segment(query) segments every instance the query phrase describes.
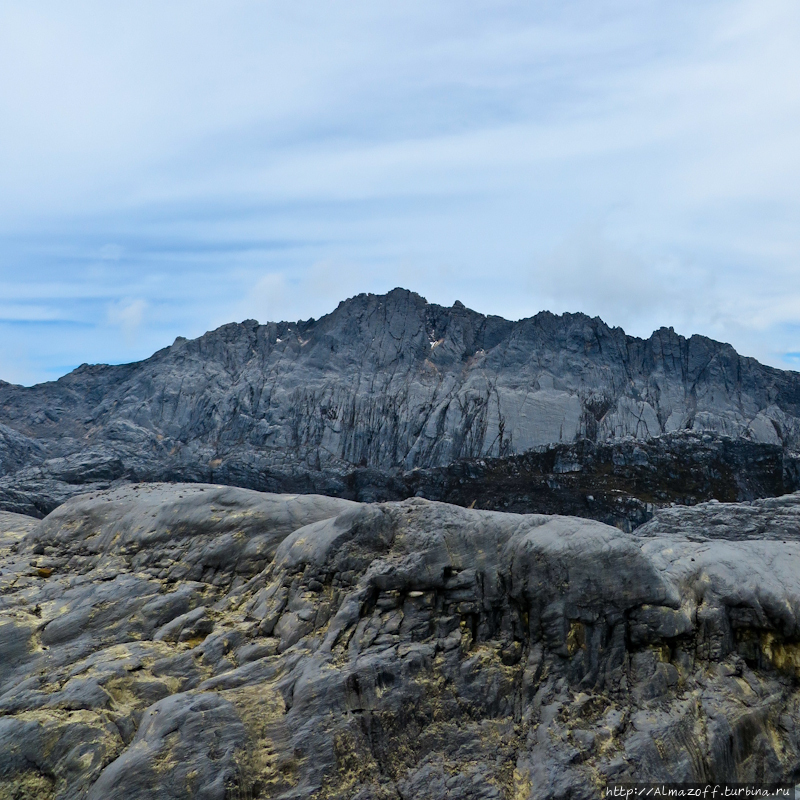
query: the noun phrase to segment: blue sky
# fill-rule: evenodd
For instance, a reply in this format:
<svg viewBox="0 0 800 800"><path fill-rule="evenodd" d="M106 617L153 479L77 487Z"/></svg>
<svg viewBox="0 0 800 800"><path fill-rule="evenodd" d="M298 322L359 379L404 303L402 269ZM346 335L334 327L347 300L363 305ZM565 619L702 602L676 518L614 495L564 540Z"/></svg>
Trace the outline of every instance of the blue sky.
<svg viewBox="0 0 800 800"><path fill-rule="evenodd" d="M480 311L518 319L541 310L583 311L643 337L662 325L719 338L770 365L800 367L800 6L795 0L706 2L436 3L202 2L43 2L2 4L0 21L0 379L27 384L57 377L83 362L122 362L145 357L180 335L192 337L228 321L317 318L354 293L404 286L447 306L457 299Z"/></svg>

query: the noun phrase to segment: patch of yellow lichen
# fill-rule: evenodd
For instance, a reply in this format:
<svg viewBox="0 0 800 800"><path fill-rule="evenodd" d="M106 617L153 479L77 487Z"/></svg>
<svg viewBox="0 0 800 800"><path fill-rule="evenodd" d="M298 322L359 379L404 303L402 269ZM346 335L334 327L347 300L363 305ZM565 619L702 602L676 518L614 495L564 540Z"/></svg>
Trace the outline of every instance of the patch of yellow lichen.
<svg viewBox="0 0 800 800"><path fill-rule="evenodd" d="M768 660L779 670L790 673L800 678L800 643L783 641L770 632L764 632L761 636L761 650Z"/></svg>
<svg viewBox="0 0 800 800"><path fill-rule="evenodd" d="M31 771L20 774L15 774L12 780L0 782L0 800L48 800L55 797L55 784L53 779L39 772Z"/></svg>
<svg viewBox="0 0 800 800"><path fill-rule="evenodd" d="M116 728L109 720L107 712L86 710L37 709L16 714L14 719L35 723L39 729L41 753L40 757L45 764L61 741L65 730L76 725L84 726L83 743L94 745L95 754L85 752L79 759L82 768L88 769L96 755L101 755L106 764L118 756L123 744ZM3 793L7 788L6 783L0 782L0 800L28 798L48 798L55 796L56 790L63 788L56 785L50 777L34 770L12 773L6 780L8 785L14 788L21 787L20 793ZM32 794L26 794L26 787L30 787Z"/></svg>
<svg viewBox="0 0 800 800"><path fill-rule="evenodd" d="M117 710L125 710L130 711L139 710L150 704L152 700L143 700L137 690L137 685L156 681L165 687L165 694L173 694L180 691L180 679L173 676L160 676L156 679L148 672L138 671L134 674L111 678L103 683L103 687L110 696Z"/></svg>
<svg viewBox="0 0 800 800"><path fill-rule="evenodd" d="M380 778L381 770L374 758L370 755L365 754L350 732L336 734L333 741L337 764L337 772L323 787L318 796L320 799L333 796L342 796L366 784L373 783Z"/></svg>
<svg viewBox="0 0 800 800"><path fill-rule="evenodd" d="M532 796L532 784L530 774L527 770L522 771L515 767L513 772L512 795L513 800L529 800Z"/></svg>
<svg viewBox="0 0 800 800"><path fill-rule="evenodd" d="M202 635L197 635L184 640L182 643L186 646L186 649L192 649L205 641L208 636L204 634Z"/></svg>
<svg viewBox="0 0 800 800"><path fill-rule="evenodd" d="M657 645L653 645L651 649L652 649L657 659L663 663L671 663L672 659L672 656L669 645L662 643Z"/></svg>
<svg viewBox="0 0 800 800"><path fill-rule="evenodd" d="M176 745L180 742L180 732L174 731L164 739L166 745L165 749L158 754L152 761L152 768L155 774L164 776L173 772L180 762L176 756L175 749Z"/></svg>
<svg viewBox="0 0 800 800"><path fill-rule="evenodd" d="M44 725L62 722L72 724L78 723L97 724L98 720L105 720L101 712L83 709L77 710L69 710L54 708L48 708L17 712L13 717L18 720L26 720Z"/></svg>
<svg viewBox="0 0 800 800"><path fill-rule="evenodd" d="M768 721L765 727L765 732L774 752L782 762L786 762L785 753L785 737L778 732L772 723Z"/></svg>
<svg viewBox="0 0 800 800"><path fill-rule="evenodd" d="M566 641L567 650L570 656L575 655L579 649L586 649L585 632L585 624L578 620L570 620Z"/></svg>
<svg viewBox="0 0 800 800"><path fill-rule="evenodd" d="M273 681L222 691L222 695L233 704L248 733L249 746L237 756L240 791L246 792L248 786L260 784L262 793L267 797L297 784L300 765L296 759L287 759L281 756L282 746L291 737L291 732L287 727L285 717L287 711L283 697L274 683L281 677L280 672Z"/></svg>

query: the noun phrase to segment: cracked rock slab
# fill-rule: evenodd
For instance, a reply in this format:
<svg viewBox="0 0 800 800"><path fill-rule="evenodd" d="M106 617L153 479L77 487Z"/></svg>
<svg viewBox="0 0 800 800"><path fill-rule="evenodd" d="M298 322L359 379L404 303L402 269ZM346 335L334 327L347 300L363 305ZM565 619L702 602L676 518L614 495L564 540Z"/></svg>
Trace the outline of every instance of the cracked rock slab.
<svg viewBox="0 0 800 800"><path fill-rule="evenodd" d="M0 798L92 798L321 798L474 798L593 798L608 781L793 781L800 773L800 505L796 494L751 504L712 504L665 510L633 534L584 518L486 512L423 500L362 504L320 496L273 495L212 485L160 484L128 486L76 497L41 521L0 514Z"/></svg>

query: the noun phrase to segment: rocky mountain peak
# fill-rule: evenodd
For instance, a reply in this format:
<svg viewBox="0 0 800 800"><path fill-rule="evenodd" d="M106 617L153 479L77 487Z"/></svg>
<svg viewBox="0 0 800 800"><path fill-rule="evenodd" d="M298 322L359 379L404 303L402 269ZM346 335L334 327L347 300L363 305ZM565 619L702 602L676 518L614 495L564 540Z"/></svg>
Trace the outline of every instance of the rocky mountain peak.
<svg viewBox="0 0 800 800"><path fill-rule="evenodd" d="M145 361L120 366L84 365L56 382L30 387L0 385L0 423L15 437L13 445L0 445L0 477L17 486L25 470L40 469L47 460L76 458L83 452L103 453L128 476L213 480L214 469L239 485L260 487L270 474L343 475L357 467L385 471L444 468L463 459L503 458L581 441L612 443L632 439L645 441L686 431L800 450L800 377L739 356L731 347L697 335L687 339L664 327L643 341L586 315L541 313L519 321L484 315L455 302L450 308L429 303L418 294L398 287L385 295L363 294L350 298L319 319L261 324L255 320L227 324L191 341L180 338Z"/></svg>

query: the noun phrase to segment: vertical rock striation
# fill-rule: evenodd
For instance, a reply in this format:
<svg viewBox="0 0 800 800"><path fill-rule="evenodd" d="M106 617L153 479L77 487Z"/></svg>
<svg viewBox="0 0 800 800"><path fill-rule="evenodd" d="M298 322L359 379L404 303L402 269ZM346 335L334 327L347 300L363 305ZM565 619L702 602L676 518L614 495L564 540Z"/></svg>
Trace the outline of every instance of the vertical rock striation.
<svg viewBox="0 0 800 800"><path fill-rule="evenodd" d="M800 375L764 366L727 346L696 335L688 339L663 328L644 341L581 314L554 315L547 312L516 322L476 313L457 303L450 309L428 303L417 294L399 289L382 296L359 294L319 320L260 324L253 321L227 325L192 341L182 339L143 362L119 366L83 366L57 381L28 388L0 384L0 502L7 508L42 514L54 506L37 502L35 493L62 501L79 487L104 487L119 479L214 480L261 489L320 483L320 476L334 480L359 467L394 473L445 467L465 459L502 458L544 447L567 445L579 440L602 443L632 438L643 441L687 431L790 449L800 448Z"/></svg>

